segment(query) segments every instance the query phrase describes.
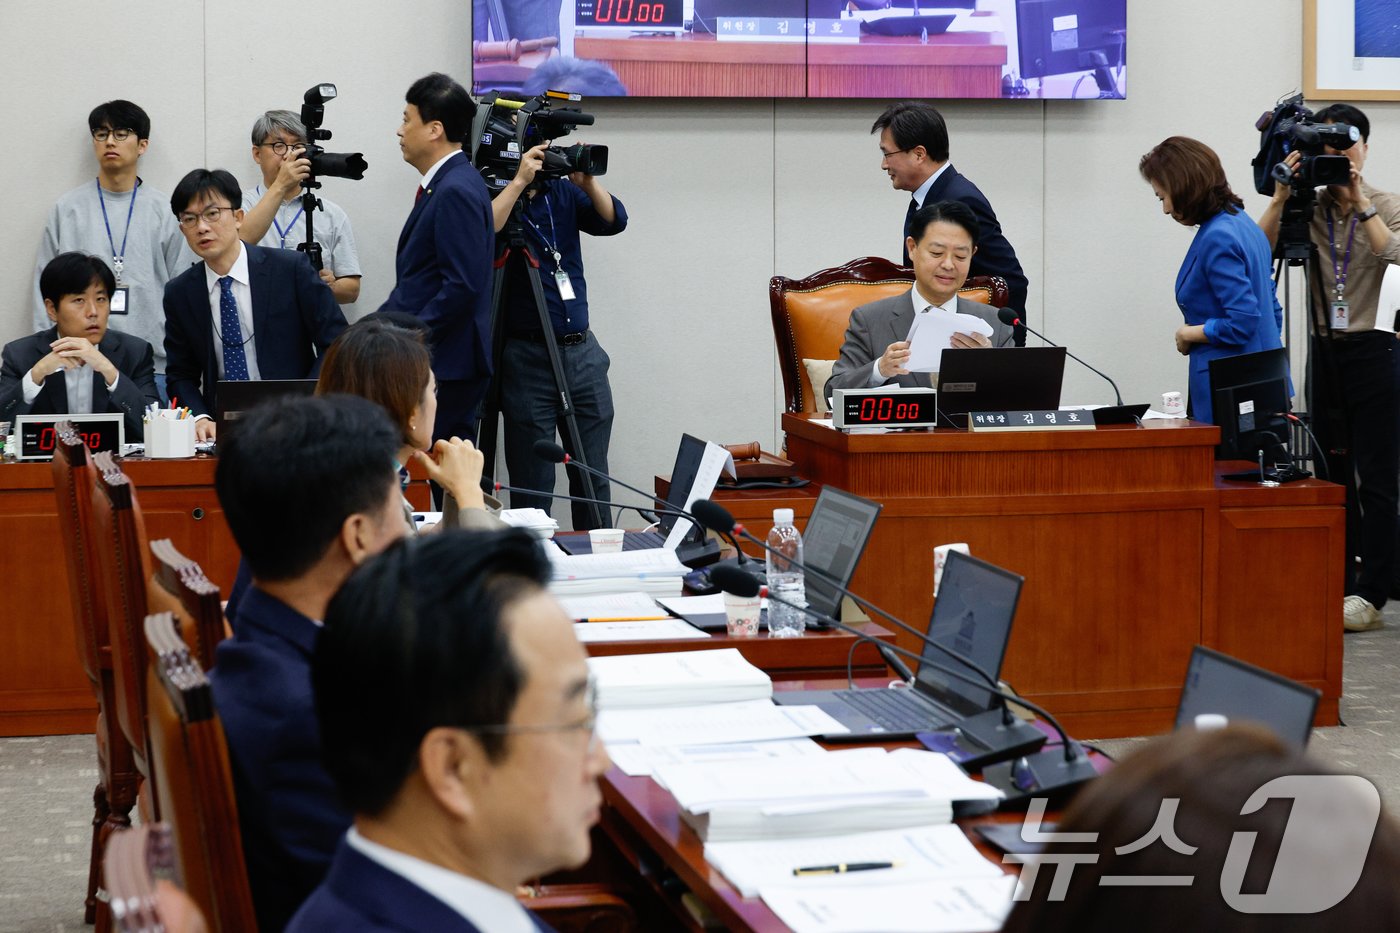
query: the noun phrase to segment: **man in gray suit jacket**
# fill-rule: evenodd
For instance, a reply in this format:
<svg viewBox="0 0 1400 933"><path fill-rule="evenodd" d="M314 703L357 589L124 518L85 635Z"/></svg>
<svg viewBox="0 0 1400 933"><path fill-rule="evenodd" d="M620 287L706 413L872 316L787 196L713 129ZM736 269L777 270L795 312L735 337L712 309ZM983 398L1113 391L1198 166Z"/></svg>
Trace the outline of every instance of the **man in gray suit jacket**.
<svg viewBox="0 0 1400 933"><path fill-rule="evenodd" d="M46 311L54 326L5 345L0 359L0 420L10 420L18 414L123 413L128 442L143 440L143 408L159 400L154 378L153 347L140 337L108 329L109 301L115 289L115 276L102 259L78 252L65 252L52 259L41 272L39 284Z"/></svg>
<svg viewBox="0 0 1400 933"><path fill-rule="evenodd" d="M1000 321L995 308L958 297L957 292L966 281L980 232L976 217L969 208L959 202L945 201L923 207L914 214L906 244L915 273L915 283L910 292L877 301L856 309L852 314L845 339L825 390L828 399L837 388L863 388L889 384L932 387L932 373L912 372L905 368L911 354L908 336L918 314L950 315L955 313L976 316L991 326L992 334L954 332L950 342L952 348L1002 347L1012 345L1013 329Z"/></svg>

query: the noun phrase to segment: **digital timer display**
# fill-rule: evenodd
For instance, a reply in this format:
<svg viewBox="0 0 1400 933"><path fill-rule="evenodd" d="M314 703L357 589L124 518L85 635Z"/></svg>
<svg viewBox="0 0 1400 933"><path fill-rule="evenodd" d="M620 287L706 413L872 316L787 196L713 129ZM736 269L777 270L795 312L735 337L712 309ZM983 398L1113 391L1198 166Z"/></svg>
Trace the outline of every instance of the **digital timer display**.
<svg viewBox="0 0 1400 933"><path fill-rule="evenodd" d="M642 2L638 0L580 0L576 6L576 25L580 27L601 26L615 26L645 28L678 28L682 26L683 5L681 0L666 0L662 2Z"/></svg>
<svg viewBox="0 0 1400 933"><path fill-rule="evenodd" d="M80 415L23 415L16 418L15 430L19 446L20 459L51 459L57 444L56 424L65 419L73 423L76 432L85 445L93 452L110 451L119 455L124 438L123 415L111 413Z"/></svg>
<svg viewBox="0 0 1400 933"><path fill-rule="evenodd" d="M833 406L835 426L843 428L872 426L911 427L935 426L937 419L936 394L931 388L902 388L897 389L839 390Z"/></svg>

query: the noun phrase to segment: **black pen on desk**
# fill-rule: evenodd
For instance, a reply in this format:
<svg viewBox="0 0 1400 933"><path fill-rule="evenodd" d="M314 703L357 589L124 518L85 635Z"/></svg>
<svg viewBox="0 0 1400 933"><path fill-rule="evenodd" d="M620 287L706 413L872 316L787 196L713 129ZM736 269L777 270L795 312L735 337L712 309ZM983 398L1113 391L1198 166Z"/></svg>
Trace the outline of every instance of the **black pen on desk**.
<svg viewBox="0 0 1400 933"><path fill-rule="evenodd" d="M858 862L856 863L841 863L829 865L793 868L793 876L841 874L855 872L887 869L897 867L898 862Z"/></svg>

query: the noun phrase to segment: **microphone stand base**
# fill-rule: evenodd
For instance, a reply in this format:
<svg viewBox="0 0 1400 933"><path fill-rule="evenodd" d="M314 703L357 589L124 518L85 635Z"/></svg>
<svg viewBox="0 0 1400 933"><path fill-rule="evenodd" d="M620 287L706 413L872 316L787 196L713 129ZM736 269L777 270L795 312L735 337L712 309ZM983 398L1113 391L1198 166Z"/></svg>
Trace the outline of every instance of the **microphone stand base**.
<svg viewBox="0 0 1400 933"><path fill-rule="evenodd" d="M933 750L942 752L970 774L990 764L1029 755L1041 749L1047 741L1047 735L1031 723L1014 716L1010 724L1004 723L1005 715L1000 708L960 720L952 730L930 733L921 733L918 739Z"/></svg>
<svg viewBox="0 0 1400 933"><path fill-rule="evenodd" d="M681 563L694 569L707 566L713 564L720 559L721 549L720 542L716 539L707 537L701 542L684 541L677 547L676 554Z"/></svg>
<svg viewBox="0 0 1400 933"><path fill-rule="evenodd" d="M1149 407L1147 403L1128 405L1107 406L1092 410L1095 425L1107 425L1140 424L1142 416L1146 413Z"/></svg>
<svg viewBox="0 0 1400 933"><path fill-rule="evenodd" d="M1057 746L1015 760L987 766L981 774L985 782L1001 790L1006 795L999 809L1006 810L1023 810L1032 798L1047 798L1052 806L1062 804L1081 786L1099 775L1084 750L1075 743L1078 754L1073 760L1066 761L1064 748Z"/></svg>

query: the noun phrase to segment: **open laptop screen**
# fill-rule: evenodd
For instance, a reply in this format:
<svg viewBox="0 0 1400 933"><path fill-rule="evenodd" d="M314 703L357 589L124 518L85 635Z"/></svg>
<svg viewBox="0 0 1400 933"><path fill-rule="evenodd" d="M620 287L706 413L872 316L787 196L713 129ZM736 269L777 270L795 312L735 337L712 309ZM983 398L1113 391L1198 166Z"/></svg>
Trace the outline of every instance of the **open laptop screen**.
<svg viewBox="0 0 1400 933"><path fill-rule="evenodd" d="M1282 739L1298 748L1305 747L1310 736L1319 695L1319 691L1216 651L1198 645L1193 649L1177 710L1176 728L1192 725L1197 715L1211 713L1223 715L1232 723L1247 721L1263 725L1271 729Z"/></svg>
<svg viewBox="0 0 1400 933"><path fill-rule="evenodd" d="M948 554L929 627L929 639L968 659L995 678L999 676L1023 582L1022 577L984 561L953 551ZM921 664L916 678L919 688L960 714L969 715L988 710L993 704L993 695L986 689L946 675L931 665L966 671L976 681L980 677L930 645L925 645L921 658L931 664Z"/></svg>
<svg viewBox="0 0 1400 933"><path fill-rule="evenodd" d="M685 510L690 492L698 474L706 449L706 442L687 434L683 434L672 471L665 507L672 510ZM676 515L661 514L658 527L663 538L668 535L678 519Z"/></svg>
<svg viewBox="0 0 1400 933"><path fill-rule="evenodd" d="M825 486L820 493L804 532L804 558L808 565L824 572L838 581L842 587L848 586L867 543L874 524L882 508L880 504L830 486ZM805 590L808 607L818 613L839 619L841 595L836 586L813 573L805 576Z"/></svg>
<svg viewBox="0 0 1400 933"><path fill-rule="evenodd" d="M946 349L942 352L937 387L937 404L942 426L945 418L963 427L966 414L972 411L1027 411L1055 409L1059 407L1066 351L1064 347L1007 347L979 349Z"/></svg>

